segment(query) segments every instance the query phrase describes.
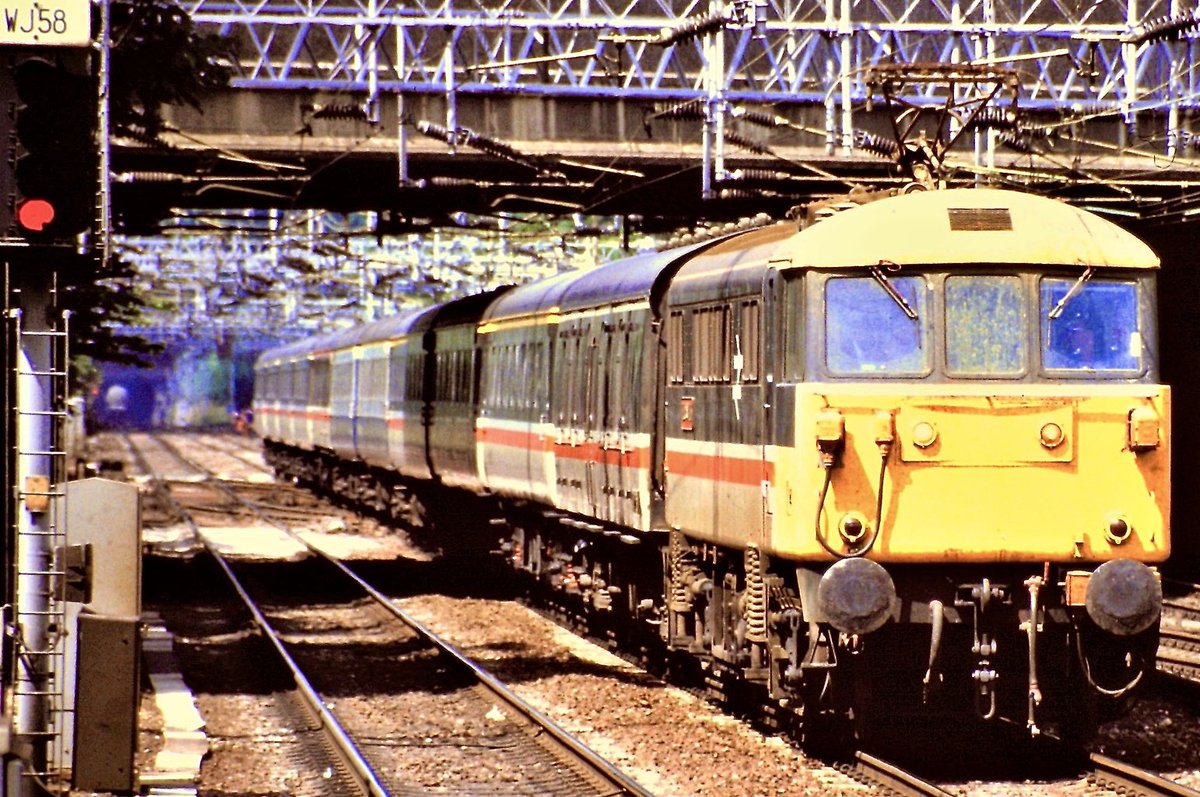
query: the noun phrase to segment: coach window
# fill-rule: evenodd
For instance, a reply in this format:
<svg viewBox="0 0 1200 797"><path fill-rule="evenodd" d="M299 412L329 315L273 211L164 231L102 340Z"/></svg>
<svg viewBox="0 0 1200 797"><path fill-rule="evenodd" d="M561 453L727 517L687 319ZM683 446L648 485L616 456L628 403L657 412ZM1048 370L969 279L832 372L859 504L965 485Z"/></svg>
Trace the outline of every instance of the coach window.
<svg viewBox="0 0 1200 797"><path fill-rule="evenodd" d="M471 350L459 350L454 353L454 378L453 401L465 403L472 401L471 388L471 379L473 362Z"/></svg>
<svg viewBox="0 0 1200 797"><path fill-rule="evenodd" d="M783 377L785 381L797 382L803 380L805 371L806 346L804 298L804 281L801 274L786 275L783 290L783 322L784 326L783 351Z"/></svg>
<svg viewBox="0 0 1200 797"><path fill-rule="evenodd" d="M1095 269L1088 268L1075 278L1044 278L1040 287L1040 322L1043 366L1048 369L1059 369L1080 372L1105 371L1142 371L1143 340L1139 324L1137 283L1130 281L1091 279Z"/></svg>
<svg viewBox="0 0 1200 797"><path fill-rule="evenodd" d="M311 374L308 387L309 388L308 403L313 406L327 406L330 402L331 385L330 378L330 362L327 357L311 360Z"/></svg>
<svg viewBox="0 0 1200 797"><path fill-rule="evenodd" d="M307 394L304 365L298 361L294 361L290 366L290 378L289 395L293 404L302 405L306 398Z"/></svg>
<svg viewBox="0 0 1200 797"><path fill-rule="evenodd" d="M636 429L640 428L640 413L641 403L640 398L642 389L644 357L644 325L640 324L631 325L630 331L627 335L626 355L627 359L627 371L629 379L627 391L628 413L627 424L629 428Z"/></svg>
<svg viewBox="0 0 1200 797"><path fill-rule="evenodd" d="M741 302L740 315L740 326L735 353L740 353L742 357L742 368L739 380L744 383L754 383L758 381L761 367L761 315L759 301L751 301Z"/></svg>
<svg viewBox="0 0 1200 797"><path fill-rule="evenodd" d="M577 417L575 392L578 380L577 365L579 340L572 329L560 328L559 333L560 352L555 365L555 378L553 384L555 398L557 425L563 428L573 426Z"/></svg>
<svg viewBox="0 0 1200 797"><path fill-rule="evenodd" d="M683 384L685 380L685 356L684 312L679 310L670 312L667 322L666 336L667 340L667 371L669 384Z"/></svg>
<svg viewBox="0 0 1200 797"><path fill-rule="evenodd" d="M693 381L698 384L712 384L730 381L732 361L730 318L729 308L726 304L714 307L697 308L693 313Z"/></svg>
<svg viewBox="0 0 1200 797"><path fill-rule="evenodd" d="M540 341L535 344L535 355L534 402L533 408L538 414L533 416L544 422L548 419L550 396L549 379L547 359L547 345L544 341Z"/></svg>
<svg viewBox="0 0 1200 797"><path fill-rule="evenodd" d="M404 398L410 401L419 401L423 399L424 381L424 370L425 354L408 354L406 358L406 370L405 375Z"/></svg>
<svg viewBox="0 0 1200 797"><path fill-rule="evenodd" d="M291 399L291 376L292 364L289 362L283 362L278 367L278 386L279 384L278 396L283 403L289 403Z"/></svg>
<svg viewBox="0 0 1200 797"><path fill-rule="evenodd" d="M1026 331L1022 281L1018 276L972 276L949 276L945 283L946 368L951 375L992 376L1017 376L1024 372L1026 360Z"/></svg>
<svg viewBox="0 0 1200 797"><path fill-rule="evenodd" d="M826 280L825 291L826 310L825 321L826 364L832 374L847 376L917 374L927 371L927 346L925 341L926 297L925 281L922 277L890 275L877 267L871 269L871 276L835 277Z"/></svg>

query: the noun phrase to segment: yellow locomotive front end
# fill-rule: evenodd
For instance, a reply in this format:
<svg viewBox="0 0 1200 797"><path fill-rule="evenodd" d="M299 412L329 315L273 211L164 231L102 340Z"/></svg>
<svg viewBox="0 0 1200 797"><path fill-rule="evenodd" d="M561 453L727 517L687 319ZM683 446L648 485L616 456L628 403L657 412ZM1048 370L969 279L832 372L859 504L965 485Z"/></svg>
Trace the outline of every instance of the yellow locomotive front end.
<svg viewBox="0 0 1200 797"><path fill-rule="evenodd" d="M912 385L807 385L797 389L796 438L811 444L778 451L776 509L772 548L790 558L868 555L876 561L894 563L983 563L1045 561L1070 567L1124 557L1146 563L1163 562L1169 552L1169 389L1161 385L1050 385L933 387L919 392ZM826 496L814 521L823 487Z"/></svg>
<svg viewBox="0 0 1200 797"><path fill-rule="evenodd" d="M875 691L930 701L938 690L975 703L981 717L1022 717L1035 732L1044 719L1067 728L1082 696L1122 696L1151 668L1162 595L1155 566L1170 554L1170 392L1157 379L1154 256L1140 241L1095 216L1059 203L997 191L950 191L886 200L836 216L796 235L774 262L782 277L782 371L773 395L777 444L765 454L769 485L762 547L775 561L792 560L805 621L831 636L808 646L807 660L791 670L812 675L853 653L875 658Z"/></svg>

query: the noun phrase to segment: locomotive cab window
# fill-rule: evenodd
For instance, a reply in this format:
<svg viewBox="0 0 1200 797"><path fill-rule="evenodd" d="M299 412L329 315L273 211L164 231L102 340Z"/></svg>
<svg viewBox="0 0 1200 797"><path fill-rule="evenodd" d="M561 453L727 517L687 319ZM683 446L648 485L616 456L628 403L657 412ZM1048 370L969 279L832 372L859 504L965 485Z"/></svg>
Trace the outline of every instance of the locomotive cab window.
<svg viewBox="0 0 1200 797"><path fill-rule="evenodd" d="M948 373L955 375L988 377L1015 377L1025 372L1027 357L1024 290L1021 278L1017 276L972 275L946 277L945 284L946 366Z"/></svg>
<svg viewBox="0 0 1200 797"><path fill-rule="evenodd" d="M825 363L832 374L847 376L919 374L928 370L928 346L926 342L926 283L922 277L886 275L876 267L869 276L831 277L825 282Z"/></svg>
<svg viewBox="0 0 1200 797"><path fill-rule="evenodd" d="M1143 368L1143 336L1140 328L1138 290L1136 282L1093 278L1094 270L1088 269L1075 278L1046 278L1041 281L1040 291L1041 341L1043 366L1047 369L1073 371L1081 374L1098 371L1140 372Z"/></svg>

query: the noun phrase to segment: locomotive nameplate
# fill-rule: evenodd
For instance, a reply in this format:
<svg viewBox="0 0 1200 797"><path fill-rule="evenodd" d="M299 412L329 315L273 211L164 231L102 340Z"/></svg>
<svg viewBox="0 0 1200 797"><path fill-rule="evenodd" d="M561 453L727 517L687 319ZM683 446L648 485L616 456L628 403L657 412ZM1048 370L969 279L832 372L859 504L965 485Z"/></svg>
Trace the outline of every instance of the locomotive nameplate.
<svg viewBox="0 0 1200 797"><path fill-rule="evenodd" d="M1018 403L998 402L985 397L945 401L937 404L913 403L900 406L896 416L896 426L901 458L905 462L935 462L945 465L976 466L997 466L1071 462L1074 458L1076 411L1074 405L1055 402L1022 401ZM1047 446L1042 440L1042 429L1054 423L1064 434L1053 446ZM917 437L931 427L936 431L936 439L931 443Z"/></svg>

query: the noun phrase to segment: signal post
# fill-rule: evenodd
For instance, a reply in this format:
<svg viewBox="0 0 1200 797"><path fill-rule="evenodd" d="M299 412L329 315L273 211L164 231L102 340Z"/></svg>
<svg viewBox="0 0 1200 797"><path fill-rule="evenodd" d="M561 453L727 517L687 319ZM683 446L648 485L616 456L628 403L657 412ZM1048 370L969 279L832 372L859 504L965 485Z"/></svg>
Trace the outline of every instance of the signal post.
<svg viewBox="0 0 1200 797"><path fill-rule="evenodd" d="M140 595L134 601L93 598L93 572L105 573L107 562L94 562L95 552L107 550L105 535L137 536L136 510L117 514L136 519L105 530L104 512L66 511L69 491L89 503L112 500L105 487L67 491L64 440L70 347L69 317L57 306L63 275L75 269L98 269L101 259L96 237L106 235L107 164L101 161L108 144L100 136L107 57L107 2L84 0L0 0L0 272L4 285L4 382L3 533L0 537L2 604L7 607L0 646L0 794L13 795L65 794L70 787L121 792L133 790L132 754L103 750L110 766L79 758L98 748L77 711L81 702L98 697L109 703L109 695L77 695L76 681L102 664L111 677L113 639L136 642ZM129 720L136 728L137 656L124 655L128 664L117 680L132 679L134 699ZM68 516L89 527L68 536ZM111 606L120 606L123 617L110 617ZM86 782L74 782L78 772L86 773ZM141 566L122 560L121 568Z"/></svg>

